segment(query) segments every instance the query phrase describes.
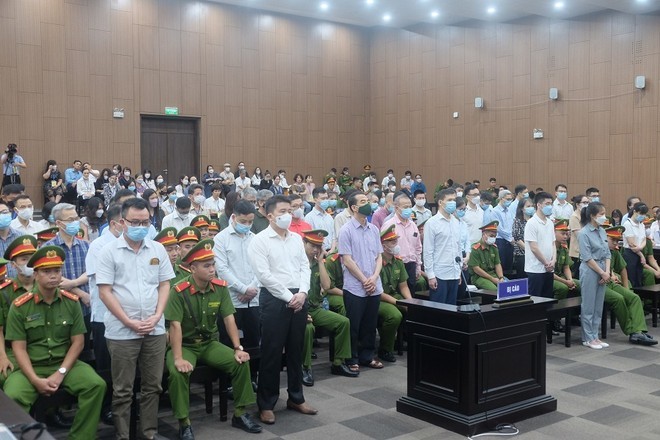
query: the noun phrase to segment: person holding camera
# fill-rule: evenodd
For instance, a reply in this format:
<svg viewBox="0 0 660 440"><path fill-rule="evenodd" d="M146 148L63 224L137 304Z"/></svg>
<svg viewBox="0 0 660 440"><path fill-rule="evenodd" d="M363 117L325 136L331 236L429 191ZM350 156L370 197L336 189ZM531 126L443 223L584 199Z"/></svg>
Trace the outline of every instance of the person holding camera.
<svg viewBox="0 0 660 440"><path fill-rule="evenodd" d="M7 147L4 154L0 158L0 163L2 163L3 169L3 178L2 185L4 186L8 184L20 184L21 182L19 168L27 168L24 159L18 154L18 149L16 144L10 143Z"/></svg>

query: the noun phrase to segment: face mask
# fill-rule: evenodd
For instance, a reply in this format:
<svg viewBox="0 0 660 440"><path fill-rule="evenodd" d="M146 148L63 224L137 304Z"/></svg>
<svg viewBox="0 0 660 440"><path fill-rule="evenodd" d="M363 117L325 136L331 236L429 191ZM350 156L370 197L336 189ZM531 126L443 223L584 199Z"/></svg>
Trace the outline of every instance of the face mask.
<svg viewBox="0 0 660 440"><path fill-rule="evenodd" d="M386 201L385 198L381 198L379 201L379 206L384 206Z"/></svg>
<svg viewBox="0 0 660 440"><path fill-rule="evenodd" d="M457 191L456 193L457 197L463 197L463 193L464 195L463 191Z"/></svg>
<svg viewBox="0 0 660 440"><path fill-rule="evenodd" d="M183 185L187 185L189 184L189 180L188 179L184 179L182 182Z"/></svg>
<svg viewBox="0 0 660 440"><path fill-rule="evenodd" d="M549 216L552 215L552 206L545 206L542 208L542 212L545 216Z"/></svg>
<svg viewBox="0 0 660 440"><path fill-rule="evenodd" d="M335 208L337 205L337 200L329 200L330 205L328 206L331 208Z"/></svg>
<svg viewBox="0 0 660 440"><path fill-rule="evenodd" d="M229 172L230 171L230 167L226 167L224 168L225 172Z"/></svg>
<svg viewBox="0 0 660 440"><path fill-rule="evenodd" d="M22 275L26 277L30 277L33 276L34 272L34 269L30 267L27 267L27 265L23 265L21 266L17 266L17 271Z"/></svg>
<svg viewBox="0 0 660 440"><path fill-rule="evenodd" d="M0 214L0 229L4 229L8 228L12 220L12 218L11 214L7 213L8 214Z"/></svg>
<svg viewBox="0 0 660 440"><path fill-rule="evenodd" d="M141 226L128 226L126 234L129 239L135 242L139 242L143 240L147 236L149 228Z"/></svg>
<svg viewBox="0 0 660 440"><path fill-rule="evenodd" d="M330 200L325 199L327 200L323 200L319 203L321 210L323 210L324 211L330 207Z"/></svg>
<svg viewBox="0 0 660 440"><path fill-rule="evenodd" d="M600 201L600 198L597 196L593 197L592 198L592 203L596 203Z"/></svg>
<svg viewBox="0 0 660 440"><path fill-rule="evenodd" d="M78 233L80 229L80 222L76 220L66 224L65 229L66 234L70 235L71 236L76 236Z"/></svg>
<svg viewBox="0 0 660 440"><path fill-rule="evenodd" d="M203 195L199 195L194 197L194 200L196 204L201 205L205 202L206 199L205 198Z"/></svg>
<svg viewBox="0 0 660 440"><path fill-rule="evenodd" d="M393 178L394 177L393 173L389 173L388 176L389 178Z"/></svg>
<svg viewBox="0 0 660 440"><path fill-rule="evenodd" d="M505 200L503 204L504 207L506 208L510 207L510 206L512 202L511 200Z"/></svg>
<svg viewBox="0 0 660 440"><path fill-rule="evenodd" d="M142 185L144 182L144 180L142 179L138 179L137 178L136 183Z"/></svg>
<svg viewBox="0 0 660 440"><path fill-rule="evenodd" d="M531 206L529 207L524 208L524 214L530 217L534 215L535 211L534 207Z"/></svg>
<svg viewBox="0 0 660 440"><path fill-rule="evenodd" d="M188 219L189 215L189 213L182 213L179 211L177 211L177 214L180 219L184 221Z"/></svg>
<svg viewBox="0 0 660 440"><path fill-rule="evenodd" d="M23 209L18 211L18 217L19 217L24 220L31 220L33 215L33 208L25 208Z"/></svg>
<svg viewBox="0 0 660 440"><path fill-rule="evenodd" d="M130 177L130 172L125 172L124 175L126 177Z"/></svg>
<svg viewBox="0 0 660 440"><path fill-rule="evenodd" d="M209 174L213 174L214 173L214 169L209 169L208 172Z"/></svg>
<svg viewBox="0 0 660 440"><path fill-rule="evenodd" d="M596 217L596 221L599 225L603 225L607 220L606 216L603 215L603 216Z"/></svg>
<svg viewBox="0 0 660 440"><path fill-rule="evenodd" d="M457 210L456 213L457 218L463 218L465 216L466 212L464 209L460 209L462 210Z"/></svg>
<svg viewBox="0 0 660 440"><path fill-rule="evenodd" d="M275 222L277 226L281 229L288 229L291 223L292 219L292 215L288 213L287 213L277 217Z"/></svg>
<svg viewBox="0 0 660 440"><path fill-rule="evenodd" d="M557 195L557 199L560 200L565 200L567 197L567 193L565 192L558 192Z"/></svg>
<svg viewBox="0 0 660 440"><path fill-rule="evenodd" d="M252 225L247 225L241 224L236 222L235 224L234 222L234 228L236 231L238 233L242 235L247 234L251 229Z"/></svg>
<svg viewBox="0 0 660 440"><path fill-rule="evenodd" d="M196 180L191 180L190 183L192 185L198 184L198 181Z"/></svg>
<svg viewBox="0 0 660 440"><path fill-rule="evenodd" d="M529 199L529 193L524 193L523 195L523 199Z"/></svg>
<svg viewBox="0 0 660 440"><path fill-rule="evenodd" d="M158 206L158 201L159 203L158 199L153 199L149 201L150 205L150 206L154 208Z"/></svg>
<svg viewBox="0 0 660 440"><path fill-rule="evenodd" d="M157 178L159 179L156 179L157 184L160 184L164 182L165 181L161 178Z"/></svg>
<svg viewBox="0 0 660 440"><path fill-rule="evenodd" d="M641 215L637 215L636 218L637 222L641 223L641 222L647 218L645 217L647 216L639 214Z"/></svg>
<svg viewBox="0 0 660 440"><path fill-rule="evenodd" d="M366 204L359 207L358 212L359 213L365 216L368 216L372 214L371 204Z"/></svg>
<svg viewBox="0 0 660 440"><path fill-rule="evenodd" d="M416 206L419 207L423 207L426 203L426 199L416 199L415 202Z"/></svg>
<svg viewBox="0 0 660 440"><path fill-rule="evenodd" d="M237 168L239 168L239 170L241 170L245 169L245 166L243 165L241 165Z"/></svg>
<svg viewBox="0 0 660 440"><path fill-rule="evenodd" d="M412 208L406 208L401 211L401 217L405 219L409 219L411 216L413 211Z"/></svg>
<svg viewBox="0 0 660 440"><path fill-rule="evenodd" d="M449 201L445 204L445 208L444 208L447 213L450 214L454 213L456 209L456 202L454 201Z"/></svg>
<svg viewBox="0 0 660 440"><path fill-rule="evenodd" d="M378 209L379 205L379 204L374 202L374 203L369 204L371 205L372 212Z"/></svg>
<svg viewBox="0 0 660 440"><path fill-rule="evenodd" d="M395 186L391 186L390 188L389 186L389 191L392 192L392 193L396 191L396 187Z"/></svg>
<svg viewBox="0 0 660 440"><path fill-rule="evenodd" d="M406 180L411 180L411 176L405 176L406 178Z"/></svg>
<svg viewBox="0 0 660 440"><path fill-rule="evenodd" d="M98 209L96 212L96 216L97 218L101 218L103 216L104 210L102 209Z"/></svg>
<svg viewBox="0 0 660 440"><path fill-rule="evenodd" d="M480 203L480 196L475 196L473 197L472 198L472 203L476 205L479 205Z"/></svg>
<svg viewBox="0 0 660 440"><path fill-rule="evenodd" d="M489 245L492 245L496 243L496 237L489 237L486 239L486 243Z"/></svg>
<svg viewBox="0 0 660 440"><path fill-rule="evenodd" d="M401 250L400 246L398 245L393 246L395 247L389 248L386 250L391 254L395 256L400 254Z"/></svg>
<svg viewBox="0 0 660 440"><path fill-rule="evenodd" d="M299 208L293 211L293 217L297 219L302 219L304 215L304 211L303 208Z"/></svg>
<svg viewBox="0 0 660 440"><path fill-rule="evenodd" d="M489 210L491 206L487 204L485 205L481 205L481 207L483 211L487 211Z"/></svg>
<svg viewBox="0 0 660 440"><path fill-rule="evenodd" d="M422 179L420 178L415 180L418 182L416 183L421 183L422 181Z"/></svg>
<svg viewBox="0 0 660 440"><path fill-rule="evenodd" d="M391 205L387 207L388 214L389 212L390 214L394 212L394 207Z"/></svg>
<svg viewBox="0 0 660 440"><path fill-rule="evenodd" d="M113 169L112 172L115 176L116 175L120 172L116 169Z"/></svg>
<svg viewBox="0 0 660 440"><path fill-rule="evenodd" d="M134 191L135 191L136 187L134 185L130 185L128 188L129 190Z"/></svg>
<svg viewBox="0 0 660 440"><path fill-rule="evenodd" d="M176 201L177 197L177 195L173 193L168 195L168 199L172 201Z"/></svg>
<svg viewBox="0 0 660 440"><path fill-rule="evenodd" d="M51 215L53 214L49 215L47 221L48 219L48 222L52 224L53 223L55 223L55 220L53 215Z"/></svg>

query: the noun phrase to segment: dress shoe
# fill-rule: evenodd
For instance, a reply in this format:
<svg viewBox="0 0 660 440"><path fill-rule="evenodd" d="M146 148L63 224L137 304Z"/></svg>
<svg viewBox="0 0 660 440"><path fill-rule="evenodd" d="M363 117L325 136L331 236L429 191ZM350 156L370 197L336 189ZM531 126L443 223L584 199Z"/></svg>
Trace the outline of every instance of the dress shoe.
<svg viewBox="0 0 660 440"><path fill-rule="evenodd" d="M383 361L384 361L392 363L397 361L396 357L393 352L379 351L378 357Z"/></svg>
<svg viewBox="0 0 660 440"><path fill-rule="evenodd" d="M179 429L179 439L182 440L193 440L195 439L191 425L187 425L185 426L181 426Z"/></svg>
<svg viewBox="0 0 660 440"><path fill-rule="evenodd" d="M312 407L305 402L301 403L302 404L297 404L290 400L287 400L287 408L307 415L316 415L318 412L318 410Z"/></svg>
<svg viewBox="0 0 660 440"><path fill-rule="evenodd" d="M242 416L238 417L236 416L232 417L232 426L243 430L249 433L258 433L262 432L262 427L254 421L248 413L244 413Z"/></svg>
<svg viewBox="0 0 660 440"><path fill-rule="evenodd" d="M311 355L311 359L314 360L318 359L318 354L316 352L312 352Z"/></svg>
<svg viewBox="0 0 660 440"><path fill-rule="evenodd" d="M343 364L337 365L331 365L331 374L336 375L338 375L348 377L358 377L359 375L359 371L352 371L347 365L342 363Z"/></svg>
<svg viewBox="0 0 660 440"><path fill-rule="evenodd" d="M107 410L107 411L102 412L101 417L102 422L107 425L113 426L114 425L113 414L111 410Z"/></svg>
<svg viewBox="0 0 660 440"><path fill-rule="evenodd" d="M642 333L634 333L629 336L629 342L633 343L634 344L644 345L648 346L655 345L659 342L658 341L653 339L650 339Z"/></svg>
<svg viewBox="0 0 660 440"><path fill-rule="evenodd" d="M261 410L259 414L260 421L263 423L271 425L275 423L275 416L273 411L271 410Z"/></svg>
<svg viewBox="0 0 660 440"><path fill-rule="evenodd" d="M307 369L303 367L302 381L303 385L310 387L314 385L314 378L313 373L311 368Z"/></svg>
<svg viewBox="0 0 660 440"><path fill-rule="evenodd" d="M553 329L555 332L564 333L565 331L565 327L561 322L560 320L555 320L557 321L553 321Z"/></svg>
<svg viewBox="0 0 660 440"><path fill-rule="evenodd" d="M50 427L65 429L70 429L73 423L73 419L65 416L58 411L47 415L46 420L46 424Z"/></svg>

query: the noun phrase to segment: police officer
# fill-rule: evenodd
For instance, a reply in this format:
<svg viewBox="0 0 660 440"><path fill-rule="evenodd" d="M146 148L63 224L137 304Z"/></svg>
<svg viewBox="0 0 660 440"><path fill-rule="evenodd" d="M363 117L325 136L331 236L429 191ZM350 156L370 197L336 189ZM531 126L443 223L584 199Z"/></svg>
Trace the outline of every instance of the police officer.
<svg viewBox="0 0 660 440"><path fill-rule="evenodd" d="M41 247L47 242L54 239L59 231L59 227L54 227L45 229L35 234L37 239L37 247Z"/></svg>
<svg viewBox="0 0 660 440"><path fill-rule="evenodd" d="M209 238L210 219L206 215L198 215L193 218L191 222L190 226L195 227L200 231L201 239L202 240Z"/></svg>
<svg viewBox="0 0 660 440"><path fill-rule="evenodd" d="M172 286L176 284L183 279L190 276L190 271L184 259L188 253L201 239L201 233L197 228L190 226L181 229L177 236L177 240L179 247L179 257L174 266L175 278L170 282Z"/></svg>
<svg viewBox="0 0 660 440"><path fill-rule="evenodd" d="M497 290L497 284L504 280L503 271L498 250L495 243L496 239L497 229L499 225L499 221L493 221L481 227L482 235L482 239L473 245L468 264L471 280L476 287L486 290Z"/></svg>
<svg viewBox="0 0 660 440"><path fill-rule="evenodd" d="M161 243L164 247L168 255L170 263L174 269L179 259L179 247L177 237L177 233L176 228L172 227L168 227L163 229L154 237L154 241Z"/></svg>
<svg viewBox="0 0 660 440"><path fill-rule="evenodd" d="M12 348L20 369L8 377L4 387L4 392L27 411L41 394L49 396L61 388L78 398L78 408L68 438L85 440L95 438L106 384L89 365L78 360L79 353L83 350L85 327L78 296L59 289L65 255L59 246L44 246L32 255L27 265L34 270L36 285L32 291L24 294L14 301L7 319L7 339L12 341Z"/></svg>
<svg viewBox="0 0 660 440"><path fill-rule="evenodd" d="M215 218L211 218L209 222L208 237L208 238L212 239L220 232L219 221Z"/></svg>
<svg viewBox="0 0 660 440"><path fill-rule="evenodd" d="M0 389L2 389L5 381L9 374L17 368L17 364L14 358L10 347L5 344L4 330L8 313L12 300L8 295L0 295ZM12 279L5 280L7 273L7 267L8 261L0 258L0 278L2 281L0 287L4 286L8 286L12 284Z"/></svg>
<svg viewBox="0 0 660 440"><path fill-rule="evenodd" d="M336 250L327 255L324 261L324 263L330 279L330 287L327 291L327 297L330 309L330 310L343 316L347 315L346 314L343 298L343 275L340 256Z"/></svg>
<svg viewBox="0 0 660 440"><path fill-rule="evenodd" d="M330 280L325 266L323 262L323 251L322 247L324 238L328 235L327 231L318 229L303 232L303 240L306 254L309 260L311 273L310 280L310 288L308 294L308 312L315 327L325 329L333 334L335 339L335 349L333 362L331 366L331 374L349 377L355 377L359 376L359 370L352 370L343 362L351 357L350 334L350 322L346 317L329 310L329 303L325 300L325 290L330 289ZM307 373L313 378L311 374L311 347L305 343L303 357L303 370L309 370ZM303 378L305 378L305 371L303 371Z"/></svg>
<svg viewBox="0 0 660 440"><path fill-rule="evenodd" d="M199 359L208 365L231 375L234 397L235 410L231 425L251 433L259 433L262 429L245 410L247 406L255 403L256 399L251 383L249 364L249 355L241 346L233 315L234 310L225 281L215 278L215 266L212 240L203 240L196 244L184 258L184 262L190 267L191 276L177 283L172 289L165 314L166 319L170 322L170 348L166 355L166 363L169 373L169 392L174 414L180 423L179 436L184 440L194 439L189 417L189 377ZM217 314L222 316L228 334L233 344L233 350L218 341Z"/></svg>
<svg viewBox="0 0 660 440"><path fill-rule="evenodd" d="M553 294L555 299L564 299L570 296L580 296L580 286L579 281L572 278L571 267L574 261L569 257L568 246L568 239L570 236L570 231L567 219L559 219L555 221L555 228L557 252L557 256L554 273L553 288ZM556 324L555 325L555 330L559 330Z"/></svg>
<svg viewBox="0 0 660 440"><path fill-rule="evenodd" d="M398 255L400 251L398 244L398 236L395 231L394 224L381 232L381 240L383 248L383 266L380 275L383 286L383 292L378 312L378 328L380 336L380 344L378 352L380 360L391 362L395 362L394 347L397 332L403 319L403 310L396 305L397 300L412 298L408 284L408 273L402 259Z"/></svg>

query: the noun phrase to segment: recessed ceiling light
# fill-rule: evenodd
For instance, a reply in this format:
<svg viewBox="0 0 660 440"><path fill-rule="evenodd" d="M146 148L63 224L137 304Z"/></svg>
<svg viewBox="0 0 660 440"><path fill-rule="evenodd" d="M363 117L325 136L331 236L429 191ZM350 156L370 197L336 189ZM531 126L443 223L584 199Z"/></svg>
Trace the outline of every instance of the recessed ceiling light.
<svg viewBox="0 0 660 440"><path fill-rule="evenodd" d="M440 15L439 12L440 11L435 10L433 11L432 11L430 15L431 15L432 18L436 18Z"/></svg>
<svg viewBox="0 0 660 440"><path fill-rule="evenodd" d="M557 10L559 10L563 9L565 5L563 1L556 1L554 4L554 8Z"/></svg>
<svg viewBox="0 0 660 440"><path fill-rule="evenodd" d="M488 8L487 11L488 14L494 14L496 12L496 8L491 6L491 7Z"/></svg>
<svg viewBox="0 0 660 440"><path fill-rule="evenodd" d="M374 4L375 2L375 0L365 0L366 4L369 5L369 6Z"/></svg>
<svg viewBox="0 0 660 440"><path fill-rule="evenodd" d="M319 7L320 7L321 10L326 11L329 9L329 4L326 2L322 2Z"/></svg>
<svg viewBox="0 0 660 440"><path fill-rule="evenodd" d="M390 14L387 14L383 15L383 20L384 22L388 22L391 21L392 18Z"/></svg>

